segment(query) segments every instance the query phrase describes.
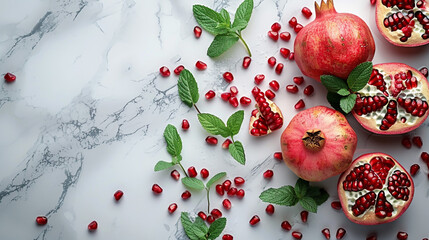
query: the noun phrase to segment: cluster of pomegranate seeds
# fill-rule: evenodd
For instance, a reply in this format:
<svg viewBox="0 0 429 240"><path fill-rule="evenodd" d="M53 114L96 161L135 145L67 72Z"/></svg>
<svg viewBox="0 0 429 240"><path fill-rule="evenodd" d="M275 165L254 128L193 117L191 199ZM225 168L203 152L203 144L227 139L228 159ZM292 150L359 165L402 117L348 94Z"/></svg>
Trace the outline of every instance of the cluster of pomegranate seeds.
<svg viewBox="0 0 429 240"><path fill-rule="evenodd" d="M260 222L260 220L259 216L255 215L250 219L250 222L249 220L250 225L253 225L251 226L255 225Z"/></svg>
<svg viewBox="0 0 429 240"><path fill-rule="evenodd" d="M173 204L170 204L168 208L168 212L171 214L175 212L177 210L177 206L178 207L176 203L171 203Z"/></svg>
<svg viewBox="0 0 429 240"><path fill-rule="evenodd" d="M155 194L159 194L162 193L163 189L157 184L153 184L152 189L152 190Z"/></svg>
<svg viewBox="0 0 429 240"><path fill-rule="evenodd" d="M213 99L216 95L216 93L212 90L210 90L205 94L205 98L208 100Z"/></svg>
<svg viewBox="0 0 429 240"><path fill-rule="evenodd" d="M288 32L284 32L280 33L280 39L282 39L284 41L289 41L291 38L291 34Z"/></svg>
<svg viewBox="0 0 429 240"><path fill-rule="evenodd" d="M178 181L180 177L180 173L176 170L173 170L170 174L170 175L173 179L177 181L177 179Z"/></svg>
<svg viewBox="0 0 429 240"><path fill-rule="evenodd" d="M193 30L194 34L196 38L200 38L201 34L202 34L202 30L201 27L197 26L195 26Z"/></svg>
<svg viewBox="0 0 429 240"><path fill-rule="evenodd" d="M159 69L159 71L161 75L161 76L165 77L169 77L170 75L170 70L167 68L169 67L163 66ZM6 78L6 75L5 76Z"/></svg>
<svg viewBox="0 0 429 240"><path fill-rule="evenodd" d="M329 240L331 236L330 234L330 230L328 228L324 228L324 230L323 228L321 232L325 238Z"/></svg>
<svg viewBox="0 0 429 240"><path fill-rule="evenodd" d="M218 141L218 140L217 138L212 136L208 136L207 138L206 136L205 142L206 140L207 144L212 145L217 145Z"/></svg>
<svg viewBox="0 0 429 240"><path fill-rule="evenodd" d="M188 171L188 176L192 178L195 178L197 175L197 171L194 166L192 166L188 168L187 173Z"/></svg>
<svg viewBox="0 0 429 240"><path fill-rule="evenodd" d="M242 67L245 69L249 68L249 67L251 63L251 58L247 56L243 58Z"/></svg>
<svg viewBox="0 0 429 240"><path fill-rule="evenodd" d="M266 179L271 179L273 177L274 173L272 170L267 170L263 173L263 177Z"/></svg>
<svg viewBox="0 0 429 240"><path fill-rule="evenodd" d="M198 70L203 70L207 69L207 64L199 60L200 61L197 61L195 65Z"/></svg>
<svg viewBox="0 0 429 240"><path fill-rule="evenodd" d="M93 231L97 230L98 226L98 223L96 221L92 221L92 222L88 224L88 229L89 231Z"/></svg>
<svg viewBox="0 0 429 240"><path fill-rule="evenodd" d="M265 210L268 215L270 215L274 214L275 210L274 206L271 204L267 205L267 206Z"/></svg>
<svg viewBox="0 0 429 240"><path fill-rule="evenodd" d="M124 191L118 190L114 193L114 197L116 201L119 201L122 197L124 193L122 192Z"/></svg>
<svg viewBox="0 0 429 240"><path fill-rule="evenodd" d="M225 234L222 236L222 240L233 240L233 236L229 234Z"/></svg>
<svg viewBox="0 0 429 240"><path fill-rule="evenodd" d="M231 209L232 205L229 199L224 199L222 202L223 207L227 210Z"/></svg>
<svg viewBox="0 0 429 240"><path fill-rule="evenodd" d="M182 121L182 125L181 126L183 130L188 130L190 126L189 121L187 119L183 119Z"/></svg>
<svg viewBox="0 0 429 240"><path fill-rule="evenodd" d="M342 239L346 233L346 230L344 228L340 228L337 230L336 237L338 239Z"/></svg>
<svg viewBox="0 0 429 240"><path fill-rule="evenodd" d="M281 224L281 228L287 231L290 231L292 228L291 224L287 221L283 221Z"/></svg>
<svg viewBox="0 0 429 240"><path fill-rule="evenodd" d="M279 83L275 80L273 80L269 83L269 87L270 86L272 90L277 91L278 91L280 87Z"/></svg>
<svg viewBox="0 0 429 240"><path fill-rule="evenodd" d="M6 73L4 76L5 82L7 83L11 83L15 81L16 80L16 76L14 74L10 73Z"/></svg>
<svg viewBox="0 0 429 240"><path fill-rule="evenodd" d="M400 232L397 233L397 236L398 240L404 240L408 239L408 234L405 232L400 231Z"/></svg>
<svg viewBox="0 0 429 240"><path fill-rule="evenodd" d="M183 192L181 196L182 199L186 200L190 198L191 197L191 193L187 190Z"/></svg>
<svg viewBox="0 0 429 240"><path fill-rule="evenodd" d="M36 218L36 223L41 226L44 225L46 225L48 221L47 217L43 216L39 216L37 217Z"/></svg>
<svg viewBox="0 0 429 240"><path fill-rule="evenodd" d="M181 71L184 70L184 66L182 65L180 65L174 69L174 73L177 75L180 75Z"/></svg>
<svg viewBox="0 0 429 240"><path fill-rule="evenodd" d="M307 19L311 17L312 15L312 13L310 9L306 7L303 7L301 11L302 13Z"/></svg>
<svg viewBox="0 0 429 240"><path fill-rule="evenodd" d="M298 239L302 239L302 235L303 237L302 233L297 231L293 231L291 235L292 235L293 238Z"/></svg>
<svg viewBox="0 0 429 240"><path fill-rule="evenodd" d="M275 152L273 155L274 158L278 160L283 160L282 156L282 152Z"/></svg>
<svg viewBox="0 0 429 240"><path fill-rule="evenodd" d="M254 77L254 81L256 85L258 85L265 79L265 75L263 74L258 74Z"/></svg>
<svg viewBox="0 0 429 240"><path fill-rule="evenodd" d="M417 164L413 164L412 166L411 164L410 171L411 176L415 176L418 172L420 168L421 167Z"/></svg>
<svg viewBox="0 0 429 240"><path fill-rule="evenodd" d="M234 77L232 73L230 72L226 72L222 75L223 77L223 78L226 82L231 83L234 79Z"/></svg>

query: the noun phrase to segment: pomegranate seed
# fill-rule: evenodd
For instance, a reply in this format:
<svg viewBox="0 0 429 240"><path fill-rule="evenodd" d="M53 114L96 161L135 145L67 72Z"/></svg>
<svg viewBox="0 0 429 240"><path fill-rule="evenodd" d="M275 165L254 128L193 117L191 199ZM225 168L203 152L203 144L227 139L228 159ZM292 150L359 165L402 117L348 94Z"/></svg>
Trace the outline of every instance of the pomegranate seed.
<svg viewBox="0 0 429 240"><path fill-rule="evenodd" d="M182 193L181 198L185 200L189 199L191 197L191 193L187 190L186 191Z"/></svg>
<svg viewBox="0 0 429 240"><path fill-rule="evenodd" d="M222 185L224 190L226 191L230 190L231 185L231 181L229 180L225 180Z"/></svg>
<svg viewBox="0 0 429 240"><path fill-rule="evenodd" d="M408 234L405 232L398 232L397 234L397 238L400 240L404 240L408 239Z"/></svg>
<svg viewBox="0 0 429 240"><path fill-rule="evenodd" d="M412 138L412 142L419 148L421 148L423 144L422 140L420 136L416 136Z"/></svg>
<svg viewBox="0 0 429 240"><path fill-rule="evenodd" d="M114 193L114 197L116 201L119 201L122 197L124 193L122 192L124 191L118 190Z"/></svg>
<svg viewBox="0 0 429 240"><path fill-rule="evenodd" d="M304 78L302 77L294 77L293 79L294 83L298 84L296 85L300 85L304 82Z"/></svg>
<svg viewBox="0 0 429 240"><path fill-rule="evenodd" d="M206 168L202 168L204 169L201 169L200 174L203 179L205 179L209 176L209 172Z"/></svg>
<svg viewBox="0 0 429 240"><path fill-rule="evenodd" d="M307 19L311 17L312 15L312 13L310 9L306 7L303 7L301 11L302 13Z"/></svg>
<svg viewBox="0 0 429 240"><path fill-rule="evenodd" d="M197 26L195 26L193 30L194 32L194 34L196 38L200 38L201 34L202 34L202 30L201 27Z"/></svg>
<svg viewBox="0 0 429 240"><path fill-rule="evenodd" d="M216 208L212 209L211 214L211 216L212 216L216 219L220 218L221 216L222 218L222 213L219 209Z"/></svg>
<svg viewBox="0 0 429 240"><path fill-rule="evenodd" d="M303 26L302 25L298 23L294 28L295 33L299 33L303 28Z"/></svg>
<svg viewBox="0 0 429 240"><path fill-rule="evenodd" d="M232 73L230 72L225 72L223 75L224 80L229 83L231 83L234 79L234 77Z"/></svg>
<svg viewBox="0 0 429 240"><path fill-rule="evenodd" d="M217 145L218 141L218 140L217 138L212 136L208 136L205 140L209 145Z"/></svg>
<svg viewBox="0 0 429 240"><path fill-rule="evenodd" d="M216 95L216 94L213 90L209 90L205 95L205 97L208 101L209 100L215 97Z"/></svg>
<svg viewBox="0 0 429 240"><path fill-rule="evenodd" d="M183 119L182 122L182 129L184 130L188 130L190 126L189 122L187 121L189 120Z"/></svg>
<svg viewBox="0 0 429 240"><path fill-rule="evenodd" d="M231 93L222 93L221 95L221 99L224 101L229 101L229 100L231 97Z"/></svg>
<svg viewBox="0 0 429 240"><path fill-rule="evenodd" d="M16 76L14 74L10 73L6 73L4 76L5 82L7 83L11 83L15 81L16 80Z"/></svg>
<svg viewBox="0 0 429 240"><path fill-rule="evenodd" d="M161 76L166 77L170 76L170 70L165 66L164 66L159 69Z"/></svg>
<svg viewBox="0 0 429 240"><path fill-rule="evenodd" d="M295 109L299 110L300 109L305 108L305 102L301 99L295 104L294 108L295 106Z"/></svg>
<svg viewBox="0 0 429 240"><path fill-rule="evenodd" d="M236 196L240 199L242 199L245 195L245 191L243 189L239 189L236 194Z"/></svg>
<svg viewBox="0 0 429 240"><path fill-rule="evenodd" d="M197 61L195 65L198 70L203 70L207 69L207 64L201 61Z"/></svg>
<svg viewBox="0 0 429 240"><path fill-rule="evenodd" d="M267 170L263 173L263 177L266 179L271 179L272 178L274 173L273 172L272 170Z"/></svg>
<svg viewBox="0 0 429 240"><path fill-rule="evenodd" d="M162 193L163 189L157 184L153 184L152 189L153 192L157 194L158 194Z"/></svg>
<svg viewBox="0 0 429 240"><path fill-rule="evenodd" d="M204 221L207 219L207 215L203 212L201 210L198 214L199 217Z"/></svg>
<svg viewBox="0 0 429 240"><path fill-rule="evenodd" d="M412 145L411 142L410 138L406 136L406 137L403 138L401 142L404 147L410 149Z"/></svg>
<svg viewBox="0 0 429 240"><path fill-rule="evenodd" d="M255 84L259 85L265 78L265 75L261 74L257 74L254 78Z"/></svg>
<svg viewBox="0 0 429 240"><path fill-rule="evenodd" d="M346 230L344 228L340 228L337 230L336 237L338 239L342 239L346 233Z"/></svg>
<svg viewBox="0 0 429 240"><path fill-rule="evenodd" d="M268 89L267 91L266 89L265 96L270 100L274 99L276 95L275 94L274 92Z"/></svg>
<svg viewBox="0 0 429 240"><path fill-rule="evenodd" d="M293 228L292 227L288 221L283 221L281 224L282 229L289 231Z"/></svg>
<svg viewBox="0 0 429 240"><path fill-rule="evenodd" d="M333 201L332 203L331 201L331 206L333 209L340 210L342 208L341 203L340 201Z"/></svg>
<svg viewBox="0 0 429 240"><path fill-rule="evenodd" d="M231 209L232 204L231 203L229 199L224 199L222 203L223 207L228 210Z"/></svg>
<svg viewBox="0 0 429 240"><path fill-rule="evenodd" d="M195 178L197 175L197 171L194 166L190 166L192 167L189 167L187 171L188 171L188 176L192 178Z"/></svg>
<svg viewBox="0 0 429 240"><path fill-rule="evenodd" d="M294 17L292 17L289 21L289 23L290 27L294 28L297 24L297 19Z"/></svg>
<svg viewBox="0 0 429 240"><path fill-rule="evenodd" d="M98 227L98 223L96 221L92 221L92 222L88 224L88 230L91 231L95 231Z"/></svg>
<svg viewBox="0 0 429 240"><path fill-rule="evenodd" d="M214 222L215 220L216 219L212 216L210 214L207 218L207 222L210 224Z"/></svg>
<svg viewBox="0 0 429 240"><path fill-rule="evenodd" d="M270 31L269 30L267 34L273 41L277 41L279 37L279 36L278 32Z"/></svg>
<svg viewBox="0 0 429 240"><path fill-rule="evenodd" d="M322 233L325 237L325 238L329 240L330 238L330 230L327 228L325 228L321 231Z"/></svg>
<svg viewBox="0 0 429 240"><path fill-rule="evenodd" d="M231 197L236 195L238 191L237 188L233 187L231 188L227 191L227 195Z"/></svg>
<svg viewBox="0 0 429 240"><path fill-rule="evenodd" d="M174 73L177 75L180 75L181 71L185 68L184 67L183 65L180 65L174 69Z"/></svg>
<svg viewBox="0 0 429 240"><path fill-rule="evenodd" d="M286 87L286 91L290 93L297 93L298 91L298 87L295 85L287 85Z"/></svg>
<svg viewBox="0 0 429 240"><path fill-rule="evenodd" d="M252 224L252 226L260 222L260 218L256 215L254 215L250 220L249 222L251 226Z"/></svg>
<svg viewBox="0 0 429 240"><path fill-rule="evenodd" d="M222 236L222 240L233 240L233 236L229 234L225 234Z"/></svg>
<svg viewBox="0 0 429 240"><path fill-rule="evenodd" d="M304 210L305 211L303 211L300 213L302 222L305 223L307 222L309 212Z"/></svg>
<svg viewBox="0 0 429 240"><path fill-rule="evenodd" d="M279 75L282 73L284 66L282 63L278 63L275 69L275 72Z"/></svg>
<svg viewBox="0 0 429 240"><path fill-rule="evenodd" d="M428 163L429 161L429 153L425 152L422 152L421 154L421 158L424 162Z"/></svg>
<svg viewBox="0 0 429 240"><path fill-rule="evenodd" d="M377 240L377 235L376 234L372 234L370 235L365 239L368 240Z"/></svg>
<svg viewBox="0 0 429 240"><path fill-rule="evenodd" d="M294 52L291 52L289 56L289 60L293 61L294 59Z"/></svg>
<svg viewBox="0 0 429 240"><path fill-rule="evenodd" d="M247 56L243 58L243 62L242 64L243 68L247 69L250 65L251 61L251 58Z"/></svg>
<svg viewBox="0 0 429 240"><path fill-rule="evenodd" d="M281 33L280 34L280 39L282 39L284 41L289 41L291 38L291 34L288 32L283 32Z"/></svg>
<svg viewBox="0 0 429 240"><path fill-rule="evenodd" d="M36 217L36 222L37 224L43 226L41 225L46 225L48 221L47 217L43 216L40 216Z"/></svg>
<svg viewBox="0 0 429 240"><path fill-rule="evenodd" d="M180 176L180 174L177 170L173 170L170 174L173 179L175 180L179 180Z"/></svg>
<svg viewBox="0 0 429 240"><path fill-rule="evenodd" d="M312 85L308 85L305 89L304 87L303 93L308 96L312 95L314 91L314 87Z"/></svg>
<svg viewBox="0 0 429 240"><path fill-rule="evenodd" d="M215 188L215 189L218 194L218 195L223 196L224 194L224 190L222 185L218 184L217 184Z"/></svg>
<svg viewBox="0 0 429 240"><path fill-rule="evenodd" d="M419 71L427 78L428 78L428 68L426 67L422 67Z"/></svg>
<svg viewBox="0 0 429 240"><path fill-rule="evenodd" d="M271 29L272 31L277 32L281 29L281 27L280 23L276 22L272 24Z"/></svg>
<svg viewBox="0 0 429 240"><path fill-rule="evenodd" d="M413 164L410 168L410 174L413 176L415 176L419 170L420 168L421 167L417 164Z"/></svg>
<svg viewBox="0 0 429 240"><path fill-rule="evenodd" d="M290 50L286 48L280 48L280 53L284 58L288 58L289 54L290 54Z"/></svg>
<svg viewBox="0 0 429 240"><path fill-rule="evenodd" d="M231 96L233 97L237 96L238 92L238 88L235 86L231 86L230 88Z"/></svg>
<svg viewBox="0 0 429 240"><path fill-rule="evenodd" d="M302 233L301 233L297 231L293 231L295 232L292 232L292 237L296 239L302 239Z"/></svg>
<svg viewBox="0 0 429 240"><path fill-rule="evenodd" d="M229 139L226 139L222 144L222 148L227 149L229 149L229 145L233 142ZM241 103L241 100L240 101Z"/></svg>
<svg viewBox="0 0 429 240"><path fill-rule="evenodd" d="M267 62L268 62L268 65L272 68L275 66L276 62L276 58L272 56L272 57L269 58Z"/></svg>
<svg viewBox="0 0 429 240"><path fill-rule="evenodd" d="M251 99L247 97L244 96L240 98L240 104L244 105L242 106L247 106L251 104Z"/></svg>
<svg viewBox="0 0 429 240"><path fill-rule="evenodd" d="M275 159L279 160L283 160L282 156L282 152L275 152L273 156L274 156Z"/></svg>
<svg viewBox="0 0 429 240"><path fill-rule="evenodd" d="M371 5L375 5L377 0L370 0Z"/></svg>
<svg viewBox="0 0 429 240"><path fill-rule="evenodd" d="M270 205L267 205L266 210L265 208L266 213L270 215L274 214L275 209L273 205L272 204L268 204Z"/></svg>
<svg viewBox="0 0 429 240"><path fill-rule="evenodd" d="M278 91L280 87L278 82L276 80L272 80L269 84L269 85L271 88L272 89L275 91Z"/></svg>
<svg viewBox="0 0 429 240"><path fill-rule="evenodd" d="M170 204L168 208L168 212L171 214L175 212L177 209L177 204L175 203L171 203L173 204Z"/></svg>
<svg viewBox="0 0 429 240"><path fill-rule="evenodd" d="M235 177L234 180L235 185L238 186L242 185L246 182L245 181L242 177Z"/></svg>
<svg viewBox="0 0 429 240"><path fill-rule="evenodd" d="M230 105L234 107L234 108L238 107L239 103L237 98L235 97L231 97L229 100Z"/></svg>

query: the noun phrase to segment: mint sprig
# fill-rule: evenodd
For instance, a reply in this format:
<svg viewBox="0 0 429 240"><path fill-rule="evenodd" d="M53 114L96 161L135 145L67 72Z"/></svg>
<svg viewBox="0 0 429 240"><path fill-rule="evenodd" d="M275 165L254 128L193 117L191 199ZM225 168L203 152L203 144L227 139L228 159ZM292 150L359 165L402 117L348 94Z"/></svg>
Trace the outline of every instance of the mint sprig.
<svg viewBox="0 0 429 240"><path fill-rule="evenodd" d="M192 240L213 240L220 236L225 227L227 222L226 218L221 218L217 219L208 227L202 219L198 217L195 218L194 222L192 222L187 212L181 212L181 222L187 236Z"/></svg>
<svg viewBox="0 0 429 240"><path fill-rule="evenodd" d="M206 52L209 57L216 57L221 55L234 45L240 39L251 57L251 53L249 47L243 38L241 32L243 30L248 26L253 9L253 0L244 0L237 9L235 14L233 23L231 24L230 14L225 9L221 9L219 13L203 5L193 5L193 13L196 20L201 27L215 36L213 41Z"/></svg>
<svg viewBox="0 0 429 240"><path fill-rule="evenodd" d="M356 93L357 92L366 86L370 78L373 67L372 62L365 62L358 65L349 75L346 81L342 79L335 76L329 75L322 75L320 78L322 83L326 88L328 90L327 99L333 108L346 114L350 113L352 111L356 101L357 96Z"/></svg>
<svg viewBox="0 0 429 240"><path fill-rule="evenodd" d="M317 207L322 204L327 200L329 196L327 192L323 189L318 187L310 186L308 181L302 179L298 179L294 187L289 185L278 188L271 188L264 191L260 194L259 198L264 202L280 205L287 206L293 206L298 203L305 209L310 212L317 212Z"/></svg>

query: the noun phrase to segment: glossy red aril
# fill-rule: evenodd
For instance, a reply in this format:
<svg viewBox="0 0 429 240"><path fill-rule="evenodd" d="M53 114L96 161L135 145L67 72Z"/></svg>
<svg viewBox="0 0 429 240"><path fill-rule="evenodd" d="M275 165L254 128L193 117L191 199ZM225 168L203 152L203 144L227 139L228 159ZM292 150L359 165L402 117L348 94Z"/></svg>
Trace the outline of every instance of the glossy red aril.
<svg viewBox="0 0 429 240"><path fill-rule="evenodd" d="M272 24L271 29L272 31L277 32L281 29L281 27L280 23L276 22Z"/></svg>
<svg viewBox="0 0 429 240"><path fill-rule="evenodd" d="M176 203L171 203L173 204L170 204L168 208L168 212L171 214L175 212L177 210L177 206L178 207Z"/></svg>
<svg viewBox="0 0 429 240"><path fill-rule="evenodd" d="M291 38L291 34L288 32L283 32L281 33L280 34L280 39L282 39L284 41L289 41Z"/></svg>
<svg viewBox="0 0 429 240"><path fill-rule="evenodd" d="M190 198L191 197L191 193L187 190L183 192L181 196L182 199L186 200Z"/></svg>
<svg viewBox="0 0 429 240"><path fill-rule="evenodd" d="M287 85L286 87L286 91L290 93L297 93L299 90L297 86L295 85Z"/></svg>
<svg viewBox="0 0 429 240"><path fill-rule="evenodd" d="M41 225L46 225L48 221L47 217L43 216L40 216L36 217L36 222L37 224L43 226Z"/></svg>
<svg viewBox="0 0 429 240"><path fill-rule="evenodd" d="M273 80L269 83L269 87L270 86L272 90L277 91L278 91L280 87L279 83L275 80Z"/></svg>
<svg viewBox="0 0 429 240"><path fill-rule="evenodd" d="M201 210L198 214L199 217L204 221L207 219L207 215L203 212Z"/></svg>
<svg viewBox="0 0 429 240"><path fill-rule="evenodd" d="M405 232L400 231L400 232L397 233L397 239L400 240L404 240L408 239L408 234Z"/></svg>
<svg viewBox="0 0 429 240"><path fill-rule="evenodd" d="M377 240L377 235L374 233L370 235L365 239L368 240Z"/></svg>
<svg viewBox="0 0 429 240"><path fill-rule="evenodd" d="M97 230L98 226L98 223L96 221L92 221L92 222L88 224L88 229L89 231L93 231Z"/></svg>
<svg viewBox="0 0 429 240"><path fill-rule="evenodd" d="M216 219L220 218L221 216L222 218L222 213L219 209L215 208L209 213L211 213L211 217L212 216Z"/></svg>
<svg viewBox="0 0 429 240"><path fill-rule="evenodd" d="M187 119L183 119L182 122L182 129L184 130L188 130L190 126L189 121Z"/></svg>
<svg viewBox="0 0 429 240"><path fill-rule="evenodd" d="M301 214L301 219L303 223L306 223L308 219L309 212L304 210L305 211L301 211L300 216Z"/></svg>
<svg viewBox="0 0 429 240"><path fill-rule="evenodd" d="M241 199L242 198L245 196L245 191L243 189L239 189L236 194L237 197Z"/></svg>
<svg viewBox="0 0 429 240"><path fill-rule="evenodd" d="M293 17L288 21L290 22L288 22L290 27L294 28L297 24L297 19L294 17Z"/></svg>
<svg viewBox="0 0 429 240"><path fill-rule="evenodd" d="M159 69L161 76L166 77L170 76L170 70L165 66L164 66Z"/></svg>
<svg viewBox="0 0 429 240"><path fill-rule="evenodd" d="M304 88L303 93L308 96L312 95L314 91L314 87L312 85L308 85L308 86Z"/></svg>
<svg viewBox="0 0 429 240"><path fill-rule="evenodd" d="M401 144L406 148L410 149L412 146L411 139L407 136L406 136L401 140Z"/></svg>
<svg viewBox="0 0 429 240"><path fill-rule="evenodd" d="M223 207L227 210L231 209L232 205L229 199L224 199L222 202Z"/></svg>
<svg viewBox="0 0 429 240"><path fill-rule="evenodd" d="M343 211L348 219L356 223L364 225L372 225L390 222L400 217L406 210L413 199L414 191L414 184L412 179L408 172L394 159L389 155L382 153L369 153L361 156L354 160L348 169L340 177L338 183L338 194L342 205Z"/></svg>
<svg viewBox="0 0 429 240"><path fill-rule="evenodd" d="M227 195L231 197L236 195L238 191L237 188L233 187L232 187L227 191Z"/></svg>
<svg viewBox="0 0 429 240"><path fill-rule="evenodd" d="M337 231L336 235L336 239L342 239L346 233L346 230L343 228L339 228Z"/></svg>
<svg viewBox="0 0 429 240"><path fill-rule="evenodd" d="M267 205L267 206L265 210L268 215L270 215L274 214L275 210L274 206L271 204Z"/></svg>
<svg viewBox="0 0 429 240"><path fill-rule="evenodd" d="M223 196L225 191L222 185L221 184L217 184L215 187L215 189L218 195Z"/></svg>
<svg viewBox="0 0 429 240"><path fill-rule="evenodd" d="M305 102L301 99L295 104L294 108L297 110L305 108Z"/></svg>
<svg viewBox="0 0 429 240"><path fill-rule="evenodd" d="M152 190L155 194L159 194L162 193L163 189L157 184L153 184L152 189Z"/></svg>
<svg viewBox="0 0 429 240"><path fill-rule="evenodd" d="M217 138L212 136L207 136L209 137L206 137L205 141L210 145L217 145L218 141L218 140Z"/></svg>
<svg viewBox="0 0 429 240"><path fill-rule="evenodd" d="M212 90L210 90L205 94L205 98L208 100L213 99L216 95L216 93Z"/></svg>
<svg viewBox="0 0 429 240"><path fill-rule="evenodd" d="M215 220L215 219L212 215L208 215L210 216L207 216L207 222L210 224L214 222Z"/></svg>
<svg viewBox="0 0 429 240"><path fill-rule="evenodd" d="M280 48L280 53L284 58L288 58L289 54L290 54L290 50L286 48Z"/></svg>
<svg viewBox="0 0 429 240"><path fill-rule="evenodd" d="M239 103L237 98L236 97L232 97L228 100L230 104L230 105L234 107L234 108L238 107Z"/></svg>
<svg viewBox="0 0 429 240"><path fill-rule="evenodd" d="M279 38L279 33L277 32L272 31L268 31L267 35L274 41L277 41Z"/></svg>
<svg viewBox="0 0 429 240"><path fill-rule="evenodd" d="M266 90L265 94L266 98L270 99L268 100L273 100L275 97L276 96L274 92L268 89L269 90Z"/></svg>
<svg viewBox="0 0 429 240"><path fill-rule="evenodd" d="M122 197L124 193L122 192L124 191L118 190L114 193L114 197L116 201L119 201Z"/></svg>
<svg viewBox="0 0 429 240"><path fill-rule="evenodd" d="M272 68L275 66L276 62L276 58L272 56L273 57L268 58L267 63L268 61L268 65Z"/></svg>
<svg viewBox="0 0 429 240"><path fill-rule="evenodd" d="M293 61L295 59L294 54L295 56L294 52L291 52L288 58L289 58L289 60Z"/></svg>
<svg viewBox="0 0 429 240"><path fill-rule="evenodd" d="M231 86L230 89L231 96L233 97L237 96L238 92L239 92L237 87L235 86Z"/></svg>
<svg viewBox="0 0 429 240"><path fill-rule="evenodd" d="M185 68L184 67L183 65L180 65L174 69L174 73L177 75L180 75L181 71Z"/></svg>
<svg viewBox="0 0 429 240"><path fill-rule="evenodd" d="M304 78L302 77L294 77L293 79L294 83L298 84L296 85L300 85L304 82Z"/></svg>
<svg viewBox="0 0 429 240"><path fill-rule="evenodd" d="M251 226L252 224L252 226L260 222L260 218L256 215L254 215L250 220L249 222Z"/></svg>
<svg viewBox="0 0 429 240"><path fill-rule="evenodd" d="M303 25L302 25L298 23L294 28L295 33L298 33L304 28Z"/></svg>
<svg viewBox="0 0 429 240"><path fill-rule="evenodd" d="M247 56L243 58L243 60L242 64L243 68L247 69L250 65L251 61L251 58Z"/></svg>
<svg viewBox="0 0 429 240"><path fill-rule="evenodd" d="M6 73L4 76L5 82L7 83L11 83L15 81L16 80L16 76L14 74L10 73Z"/></svg>
<svg viewBox="0 0 429 240"><path fill-rule="evenodd" d="M292 228L291 224L287 221L283 221L281 224L282 229L287 230L285 231L290 231Z"/></svg>
<svg viewBox="0 0 429 240"><path fill-rule="evenodd" d="M225 191L226 191L230 190L231 186L231 184L232 184L230 180L225 180L222 184L223 187Z"/></svg>
<svg viewBox="0 0 429 240"><path fill-rule="evenodd" d="M428 67L427 69L427 67L423 67L418 70L421 72L427 79L429 75Z"/></svg>
<svg viewBox="0 0 429 240"><path fill-rule="evenodd" d="M259 85L265 78L265 75L261 74L257 74L254 78L254 80L255 84Z"/></svg>
<svg viewBox="0 0 429 240"><path fill-rule="evenodd" d="M370 0L371 5L375 5L377 0Z"/></svg>
<svg viewBox="0 0 429 240"><path fill-rule="evenodd" d="M222 236L222 240L233 240L233 236L229 234L225 234Z"/></svg>
<svg viewBox="0 0 429 240"><path fill-rule="evenodd" d="M327 228L325 228L321 231L325 238L328 240L330 239L330 230Z"/></svg>
<svg viewBox="0 0 429 240"><path fill-rule="evenodd" d="M170 174L173 179L175 180L179 180L180 176L180 174L177 170L173 170Z"/></svg>
<svg viewBox="0 0 429 240"><path fill-rule="evenodd" d="M412 166L411 164L410 171L411 176L415 176L418 172L420 168L421 167L417 164L413 164Z"/></svg>
<svg viewBox="0 0 429 240"><path fill-rule="evenodd" d="M244 184L245 182L244 178L240 177L235 177L234 180L234 182L236 186L240 186Z"/></svg>
<svg viewBox="0 0 429 240"><path fill-rule="evenodd" d="M422 140L420 136L414 136L412 139L413 144L415 145L419 148L421 148L423 144Z"/></svg>
<svg viewBox="0 0 429 240"><path fill-rule="evenodd" d="M209 172L206 168L202 168L204 169L201 169L200 174L203 179L205 179L209 176Z"/></svg>
<svg viewBox="0 0 429 240"><path fill-rule="evenodd" d="M229 149L229 145L233 142L229 139L226 139L222 144L222 148L225 149Z"/></svg>
<svg viewBox="0 0 429 240"><path fill-rule="evenodd" d="M279 62L275 68L275 72L279 75L282 73L284 66L284 64L280 63Z"/></svg>
<svg viewBox="0 0 429 240"><path fill-rule="evenodd" d="M223 77L223 78L226 82L231 83L234 79L234 77L232 73L230 72L226 72L222 75Z"/></svg>
<svg viewBox="0 0 429 240"><path fill-rule="evenodd" d="M303 7L301 11L302 13L307 19L311 17L312 15L312 13L310 9L306 7Z"/></svg>
<svg viewBox="0 0 429 240"><path fill-rule="evenodd" d="M197 26L195 26L193 30L194 34L196 38L200 38L201 34L202 34L202 30L201 27Z"/></svg>
<svg viewBox="0 0 429 240"><path fill-rule="evenodd" d="M203 70L207 69L207 64L201 61L197 61L195 65L198 70Z"/></svg>
<svg viewBox="0 0 429 240"><path fill-rule="evenodd" d="M413 130L420 126L426 119L429 113L428 108L429 89L427 80L419 71L407 65L400 63L386 63L384 64L378 64L373 66L373 70L368 84L361 90L357 92L356 104L352 112L357 121L366 129L377 134L402 134Z"/></svg>
<svg viewBox="0 0 429 240"><path fill-rule="evenodd" d="M421 158L424 162L428 163L429 161L429 153L425 152L422 152L421 154Z"/></svg>
<svg viewBox="0 0 429 240"><path fill-rule="evenodd" d="M283 160L282 153L280 152L275 152L273 155L274 158L278 160Z"/></svg>
<svg viewBox="0 0 429 240"><path fill-rule="evenodd" d="M244 96L240 98L240 104L244 105L242 106L247 106L251 104L251 99L247 97Z"/></svg>
<svg viewBox="0 0 429 240"><path fill-rule="evenodd" d="M191 166L192 167L189 167L187 171L188 171L188 176L192 178L195 178L197 175L197 169L196 171L195 167Z"/></svg>
<svg viewBox="0 0 429 240"><path fill-rule="evenodd" d="M302 235L303 236L301 232L295 231L292 232L292 237L299 240L300 239L302 239Z"/></svg>
<svg viewBox="0 0 429 240"><path fill-rule="evenodd" d="M340 201L333 201L332 203L331 201L331 206L333 209L340 210L342 208L341 203Z"/></svg>
<svg viewBox="0 0 429 240"><path fill-rule="evenodd" d="M263 173L263 177L266 179L271 179L273 177L274 173L272 170L267 170Z"/></svg>
<svg viewBox="0 0 429 240"><path fill-rule="evenodd" d="M229 101L229 100L231 97L231 93L227 92L228 93L222 93L221 95L221 99L224 101Z"/></svg>

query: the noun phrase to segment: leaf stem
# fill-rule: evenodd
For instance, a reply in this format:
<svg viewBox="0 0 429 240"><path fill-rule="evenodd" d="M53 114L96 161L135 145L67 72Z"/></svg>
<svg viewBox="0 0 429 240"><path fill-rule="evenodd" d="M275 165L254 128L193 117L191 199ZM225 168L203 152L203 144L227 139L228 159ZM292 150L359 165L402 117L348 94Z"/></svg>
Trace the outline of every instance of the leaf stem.
<svg viewBox="0 0 429 240"><path fill-rule="evenodd" d="M179 162L178 164L181 168L186 176L187 177L189 177L187 173L181 163Z"/></svg>
<svg viewBox="0 0 429 240"><path fill-rule="evenodd" d="M252 55L249 47L246 42L242 37L241 32L240 33L236 33L239 38L245 47L249 55L250 58Z"/></svg>
<svg viewBox="0 0 429 240"><path fill-rule="evenodd" d="M197 106L196 105L195 103L194 106L194 107L199 114L201 114L201 113Z"/></svg>
<svg viewBox="0 0 429 240"><path fill-rule="evenodd" d="M207 206L208 214L210 214L210 201L209 196L210 188L205 188L207 193L207 204L208 202Z"/></svg>

